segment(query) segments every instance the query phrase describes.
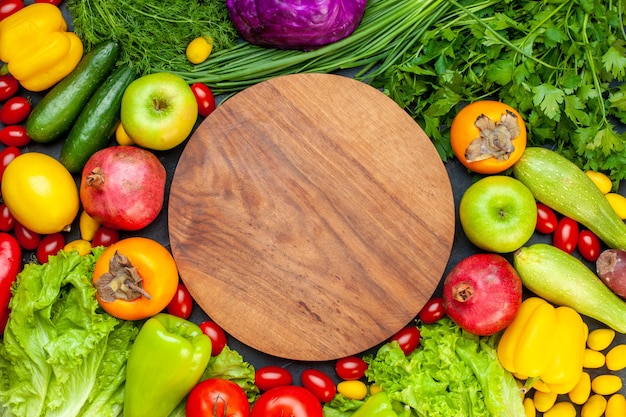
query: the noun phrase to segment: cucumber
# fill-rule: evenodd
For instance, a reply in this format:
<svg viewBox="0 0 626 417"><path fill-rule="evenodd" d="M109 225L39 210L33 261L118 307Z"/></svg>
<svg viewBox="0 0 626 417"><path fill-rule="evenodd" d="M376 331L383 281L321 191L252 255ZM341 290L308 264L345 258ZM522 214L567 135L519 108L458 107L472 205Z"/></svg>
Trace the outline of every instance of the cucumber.
<svg viewBox="0 0 626 417"><path fill-rule="evenodd" d="M34 107L26 122L26 132L34 142L45 143L50 142L58 138L70 128L93 93L114 68L120 51L120 44L116 41L108 40L100 43L85 55L73 71L54 86Z"/></svg>
<svg viewBox="0 0 626 417"><path fill-rule="evenodd" d="M617 249L626 249L626 224L615 212L606 198L598 188L584 172L571 161L555 152L545 148L535 147L528 147L520 159L513 167L512 174L529 188L537 200L563 215L569 217L583 225L593 232L609 247Z"/></svg>
<svg viewBox="0 0 626 417"><path fill-rule="evenodd" d="M128 65L124 64L116 69L104 83L95 92L77 118L66 139L61 150L60 161L71 173L80 172L91 155L107 146L109 140L113 134L120 119L121 100L127 86L136 78L136 74Z"/></svg>
<svg viewBox="0 0 626 417"><path fill-rule="evenodd" d="M514 253L513 264L524 286L537 295L557 305L567 306L610 327L616 331L626 334L626 302L619 297L604 284L596 274L577 258L551 245L542 243L537 243L530 246L521 248Z"/></svg>

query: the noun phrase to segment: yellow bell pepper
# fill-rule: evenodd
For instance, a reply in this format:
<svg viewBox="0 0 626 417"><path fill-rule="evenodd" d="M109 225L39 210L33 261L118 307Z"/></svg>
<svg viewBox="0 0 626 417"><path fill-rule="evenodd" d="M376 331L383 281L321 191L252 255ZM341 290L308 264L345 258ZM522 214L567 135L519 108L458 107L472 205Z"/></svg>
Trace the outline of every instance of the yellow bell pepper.
<svg viewBox="0 0 626 417"><path fill-rule="evenodd" d="M522 303L514 320L504 331L498 345L497 351L498 357L503 367L521 379L528 379L533 382L540 381L551 393L566 393L576 385L583 370L583 360L588 330L579 313L568 307L555 307L542 298L532 296Z"/></svg>
<svg viewBox="0 0 626 417"><path fill-rule="evenodd" d="M58 7L48 3L35 3L25 7L17 12L0 21L0 60L6 63L8 72L16 78L25 89L36 92L42 91L51 87L71 72L77 65L83 54L83 44L79 37L72 32L67 32L67 23Z"/></svg>

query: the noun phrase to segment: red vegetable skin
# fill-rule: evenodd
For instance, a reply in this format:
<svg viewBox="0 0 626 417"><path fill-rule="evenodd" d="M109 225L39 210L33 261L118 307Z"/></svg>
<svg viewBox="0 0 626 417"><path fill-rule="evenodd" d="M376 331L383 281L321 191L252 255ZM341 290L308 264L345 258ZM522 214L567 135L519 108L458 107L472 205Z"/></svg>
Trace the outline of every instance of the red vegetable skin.
<svg viewBox="0 0 626 417"><path fill-rule="evenodd" d="M419 329L415 325L410 325L403 328L390 338L390 342L395 341L399 344L400 349L407 355L417 348L419 344L421 336Z"/></svg>
<svg viewBox="0 0 626 417"><path fill-rule="evenodd" d="M16 222L14 229L14 233L17 240L19 244L23 249L32 251L36 250L41 240L41 235L28 229L21 224Z"/></svg>
<svg viewBox="0 0 626 417"><path fill-rule="evenodd" d="M92 239L92 247L102 246L107 247L116 242L120 240L119 231L105 226L100 226L95 233Z"/></svg>
<svg viewBox="0 0 626 417"><path fill-rule="evenodd" d="M11 146L20 147L28 144L31 140L27 133L25 126L21 125L9 125L0 129L0 142L6 146Z"/></svg>
<svg viewBox="0 0 626 417"><path fill-rule="evenodd" d="M0 3L0 21L7 17L24 8L24 2L20 0L2 0Z"/></svg>
<svg viewBox="0 0 626 417"><path fill-rule="evenodd" d="M0 152L0 181L5 170L9 163L13 161L17 156L21 155L21 151L17 147L13 146L8 146Z"/></svg>
<svg viewBox="0 0 626 417"><path fill-rule="evenodd" d="M493 334L503 329L510 324L517 313L522 301L522 283L519 276L511 264L503 257L496 254L487 253L471 255L460 261L449 273L444 280L443 291L444 307L448 316L461 328L476 335L485 336Z"/></svg>
<svg viewBox="0 0 626 417"><path fill-rule="evenodd" d="M38 262L42 264L48 262L48 257L56 255L65 245L65 238L63 234L58 232L43 236L43 237L37 246L36 255Z"/></svg>
<svg viewBox="0 0 626 417"><path fill-rule="evenodd" d="M167 312L172 315L180 317L187 320L190 316L193 308L193 299L191 295L187 289L183 284L179 284L177 288L176 292L173 298L170 302L167 307Z"/></svg>
<svg viewBox="0 0 626 417"><path fill-rule="evenodd" d="M201 117L206 117L215 110L216 106L215 99L213 94L209 87L202 83L195 83L191 85L191 89L194 95L198 105L198 112Z"/></svg>
<svg viewBox="0 0 626 417"><path fill-rule="evenodd" d="M255 370L255 385L262 391L266 391L281 386L287 386L292 384L293 378L289 370L275 365L268 365Z"/></svg>
<svg viewBox="0 0 626 417"><path fill-rule="evenodd" d="M187 399L186 408L186 417L211 417L215 416L234 417L248 417L250 414L250 408L246 394L238 384L230 380L218 378L209 378L198 383L191 391Z"/></svg>
<svg viewBox="0 0 626 417"><path fill-rule="evenodd" d="M428 324L433 323L437 321L442 318L445 314L443 299L442 297L433 297L428 301L420 311L418 315L419 318L423 323Z"/></svg>
<svg viewBox="0 0 626 417"><path fill-rule="evenodd" d="M601 280L615 293L622 298L626 298L626 251L617 249L607 249L600 254L596 262L596 271Z"/></svg>
<svg viewBox="0 0 626 417"><path fill-rule="evenodd" d="M2 106L0 110L0 122L6 125L12 125L20 123L26 119L30 112L32 107L29 100L27 98L20 96L15 96L7 100Z"/></svg>
<svg viewBox="0 0 626 417"><path fill-rule="evenodd" d="M252 408L251 417L323 417L323 413L321 404L317 398L309 391L304 387L291 385L277 387L264 392L257 400Z"/></svg>
<svg viewBox="0 0 626 417"><path fill-rule="evenodd" d="M220 354L223 349L227 344L227 338L225 333L223 329L216 323L210 320L207 320L199 325L201 331L211 339L212 345L212 356L216 356Z"/></svg>
<svg viewBox="0 0 626 417"><path fill-rule="evenodd" d="M575 250L578 242L579 227L576 221L567 217L563 217L558 223L553 235L553 245L558 248L570 254Z"/></svg>
<svg viewBox="0 0 626 417"><path fill-rule="evenodd" d="M0 232L8 232L14 229L15 225L16 225L16 221L14 217L9 210L5 203L0 203Z"/></svg>
<svg viewBox="0 0 626 417"><path fill-rule="evenodd" d="M62 0L34 0L35 3L48 3L53 5L58 6L62 3Z"/></svg>
<svg viewBox="0 0 626 417"><path fill-rule="evenodd" d="M338 359L335 364L335 371L338 377L344 380L356 380L360 379L364 376L367 369L368 365L363 359L357 356L349 356L347 357Z"/></svg>
<svg viewBox="0 0 626 417"><path fill-rule="evenodd" d="M555 212L549 207L544 204L537 202L537 215L536 230L543 234L549 234L554 232L557 228L558 220Z"/></svg>
<svg viewBox="0 0 626 417"><path fill-rule="evenodd" d="M8 75L0 75L0 101L6 100L14 96L18 92L19 88L19 82L13 76L6 74Z"/></svg>
<svg viewBox="0 0 626 417"><path fill-rule="evenodd" d="M579 252L584 259L590 262L596 262L601 252L601 247L600 242L596 235L592 232L586 229L579 232L577 246Z"/></svg>
<svg viewBox="0 0 626 417"><path fill-rule="evenodd" d="M314 394L319 401L324 403L331 401L334 397L337 391L333 381L327 374L320 370L316 369L305 369L301 375L301 380L302 386Z"/></svg>
<svg viewBox="0 0 626 417"><path fill-rule="evenodd" d="M0 233L0 333L3 333L7 322L10 311L8 307L11 296L11 287L21 269L22 257L21 247L15 238L11 235L7 233Z"/></svg>

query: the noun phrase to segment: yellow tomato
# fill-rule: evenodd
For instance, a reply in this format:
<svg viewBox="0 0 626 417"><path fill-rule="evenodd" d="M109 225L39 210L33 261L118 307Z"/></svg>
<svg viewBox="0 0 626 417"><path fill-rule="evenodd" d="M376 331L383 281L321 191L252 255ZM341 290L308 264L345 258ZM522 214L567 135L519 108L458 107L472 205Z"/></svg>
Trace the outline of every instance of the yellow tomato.
<svg viewBox="0 0 626 417"><path fill-rule="evenodd" d="M91 251L92 247L90 242L82 239L77 239L66 244L63 249L66 252L76 251L82 256L88 255Z"/></svg>
<svg viewBox="0 0 626 417"><path fill-rule="evenodd" d="M121 122L119 122L116 128L115 135L116 140L119 145L124 146L134 145L135 143L134 142L126 132Z"/></svg>
<svg viewBox="0 0 626 417"><path fill-rule="evenodd" d="M1 186L2 195L9 210L19 223L34 232L42 234L50 234L63 231L68 231L79 210L79 197L78 188L73 177L65 167L54 158L45 154L36 152L29 152L19 156L9 163L4 173Z"/></svg>
<svg viewBox="0 0 626 417"><path fill-rule="evenodd" d="M346 380L338 383L337 387L337 391L343 395L347 398L356 400L360 400L364 399L367 394L368 389L366 385L362 381L358 380Z"/></svg>
<svg viewBox="0 0 626 417"><path fill-rule="evenodd" d="M615 212L621 219L626 220L626 197L620 194L616 193L606 193L605 196L609 202L611 206Z"/></svg>
<svg viewBox="0 0 626 417"><path fill-rule="evenodd" d="M585 173L600 190L604 195L610 192L613 186L611 179L603 173L595 171L589 170L585 172Z"/></svg>
<svg viewBox="0 0 626 417"><path fill-rule="evenodd" d="M79 226L81 238L86 241L91 242L101 224L98 220L90 216L87 212L83 210L80 215L79 220Z"/></svg>
<svg viewBox="0 0 626 417"><path fill-rule="evenodd" d="M527 140L527 132L523 119L515 109L501 102L488 100L481 100L472 103L461 109L454 118L450 128L450 136L451 146L456 156L463 165L474 172L485 174L493 174L502 172L511 167L521 156L526 148ZM488 152L478 151L480 149L489 151Z"/></svg>
<svg viewBox="0 0 626 417"><path fill-rule="evenodd" d="M186 56L189 61L194 64L198 64L204 62L209 56L211 52L213 47L213 43L211 38L201 36L192 40L188 45L186 49Z"/></svg>

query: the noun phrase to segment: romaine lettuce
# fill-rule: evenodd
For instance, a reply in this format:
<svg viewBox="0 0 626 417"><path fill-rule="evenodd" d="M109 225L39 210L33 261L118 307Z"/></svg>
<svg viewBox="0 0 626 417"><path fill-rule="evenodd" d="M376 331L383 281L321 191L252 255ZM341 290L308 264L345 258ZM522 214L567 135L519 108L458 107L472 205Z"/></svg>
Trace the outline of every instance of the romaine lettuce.
<svg viewBox="0 0 626 417"><path fill-rule="evenodd" d="M123 322L107 314L100 309L91 280L94 263L102 252L101 248L86 256L81 256L76 252L60 252L44 264L27 264L18 276L13 288L14 292L10 303L11 313L0 348L0 412L6 417L21 416L117 416L121 414L126 359L129 348L138 330L134 322Z"/></svg>

